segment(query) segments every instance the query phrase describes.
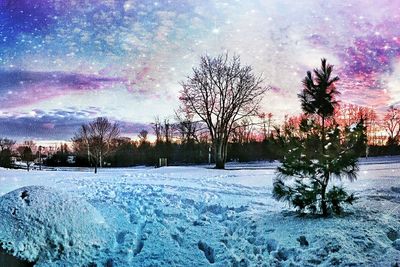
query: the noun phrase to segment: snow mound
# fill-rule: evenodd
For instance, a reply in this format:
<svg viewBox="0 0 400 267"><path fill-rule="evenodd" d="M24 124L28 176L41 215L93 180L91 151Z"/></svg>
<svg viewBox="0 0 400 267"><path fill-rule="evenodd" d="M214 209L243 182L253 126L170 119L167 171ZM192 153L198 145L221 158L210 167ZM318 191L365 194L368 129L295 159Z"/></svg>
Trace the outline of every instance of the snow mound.
<svg viewBox="0 0 400 267"><path fill-rule="evenodd" d="M0 248L9 253L21 259L39 264L46 262L59 262L75 264L71 259L89 260L90 255L86 253L92 249L100 248L105 241L102 232L105 228L105 220L95 208L85 201L81 199L56 190L50 187L36 186L23 187L6 194L0 198Z"/></svg>

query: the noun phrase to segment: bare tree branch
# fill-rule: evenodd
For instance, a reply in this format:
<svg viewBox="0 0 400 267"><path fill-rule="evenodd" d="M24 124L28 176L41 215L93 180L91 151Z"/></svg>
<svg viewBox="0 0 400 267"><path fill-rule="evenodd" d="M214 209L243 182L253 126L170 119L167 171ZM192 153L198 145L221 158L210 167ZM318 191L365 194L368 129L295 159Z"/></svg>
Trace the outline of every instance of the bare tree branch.
<svg viewBox="0 0 400 267"><path fill-rule="evenodd" d="M181 83L183 87L180 99L182 103L182 110L187 110L189 114L194 114L207 125L209 132L215 150L216 168L223 168L226 160L226 149L228 140L233 131L234 124L248 117L257 115L260 103L264 94L269 88L262 86L262 78L253 74L253 70L251 66L242 66L239 57L235 55L230 59L227 53L213 58L206 55L201 58L199 67L193 69L193 75L188 77L186 81Z"/></svg>

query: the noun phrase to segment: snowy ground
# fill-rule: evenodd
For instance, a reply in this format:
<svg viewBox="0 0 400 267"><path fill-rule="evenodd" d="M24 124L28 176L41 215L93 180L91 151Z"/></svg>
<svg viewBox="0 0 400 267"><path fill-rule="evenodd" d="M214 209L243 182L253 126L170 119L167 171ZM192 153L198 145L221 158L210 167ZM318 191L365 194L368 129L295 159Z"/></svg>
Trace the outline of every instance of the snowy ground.
<svg viewBox="0 0 400 267"><path fill-rule="evenodd" d="M68 266L72 265L97 266L314 266L393 266L400 261L400 158L378 158L361 161L359 180L353 183L343 182L347 188L361 198L354 206L349 208L347 216L324 219L298 217L286 206L271 199L271 193L276 164L266 163L242 164L228 164L229 170L219 171L202 166L190 167L103 169L96 175L86 169L58 171L32 171L0 169L0 196L23 186L34 185L50 186L57 190L80 197L95 207L105 219L104 230L98 233L105 242L98 246L86 248L87 257L83 263L80 257L70 258L40 258L37 266ZM303 235L309 244L301 246L298 238ZM6 226L0 224L0 232L7 231Z"/></svg>

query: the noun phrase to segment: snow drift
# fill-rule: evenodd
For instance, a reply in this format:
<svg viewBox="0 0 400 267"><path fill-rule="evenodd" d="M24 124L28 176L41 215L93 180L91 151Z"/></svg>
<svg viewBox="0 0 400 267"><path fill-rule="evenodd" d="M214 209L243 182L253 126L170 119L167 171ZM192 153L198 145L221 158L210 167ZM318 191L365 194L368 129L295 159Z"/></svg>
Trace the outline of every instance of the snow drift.
<svg viewBox="0 0 400 267"><path fill-rule="evenodd" d="M23 187L6 194L0 198L0 244L3 250L16 257L31 262L52 262L63 261L64 264L67 263L73 264L74 258L88 258L87 251L89 251L94 247L100 247L104 242L102 231L105 226L104 219L96 209L84 200L48 187L38 186Z"/></svg>

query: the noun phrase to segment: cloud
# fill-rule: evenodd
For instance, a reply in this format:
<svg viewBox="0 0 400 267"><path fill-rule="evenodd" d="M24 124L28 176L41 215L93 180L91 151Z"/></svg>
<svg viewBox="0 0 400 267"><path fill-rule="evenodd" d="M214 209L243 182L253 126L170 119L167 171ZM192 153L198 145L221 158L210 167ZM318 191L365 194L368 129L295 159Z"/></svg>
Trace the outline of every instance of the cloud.
<svg viewBox="0 0 400 267"><path fill-rule="evenodd" d="M343 53L339 53L342 63L338 73L341 79L338 84L338 88L342 91L342 99L349 102L360 105L367 106L374 108L380 113L386 110L388 106L399 101L399 95L397 92L398 81L397 77L399 72L397 62L400 57L400 40L396 37L383 35L379 31L362 37L356 37L351 45L344 49Z"/></svg>
<svg viewBox="0 0 400 267"><path fill-rule="evenodd" d="M108 77L76 73L60 72L40 72L17 70L0 70L0 79L2 82L0 85L0 90L1 96L0 100L4 108L8 108L30 104L51 98L67 94L103 89L117 83L121 83L125 80L118 78Z"/></svg>
<svg viewBox="0 0 400 267"><path fill-rule="evenodd" d="M400 56L400 39L395 38L386 38L377 34L362 38L357 38L352 46L346 49L344 57L344 61L346 62L345 71L350 74L369 74L393 71L391 61Z"/></svg>
<svg viewBox="0 0 400 267"><path fill-rule="evenodd" d="M384 83L387 87L386 91L390 97L389 105L396 105L400 104L400 59L398 59L392 64L393 66L393 70L391 73L385 74L382 77L382 83Z"/></svg>
<svg viewBox="0 0 400 267"><path fill-rule="evenodd" d="M78 129L80 125L87 120L79 119L72 117L65 117L61 118L56 116L48 115L40 117L35 117L27 115L19 115L17 116L12 116L0 117L0 123L2 126L0 129L0 135L3 136L18 139L18 141L24 140L35 139L60 140L68 140L73 137L73 133Z"/></svg>

